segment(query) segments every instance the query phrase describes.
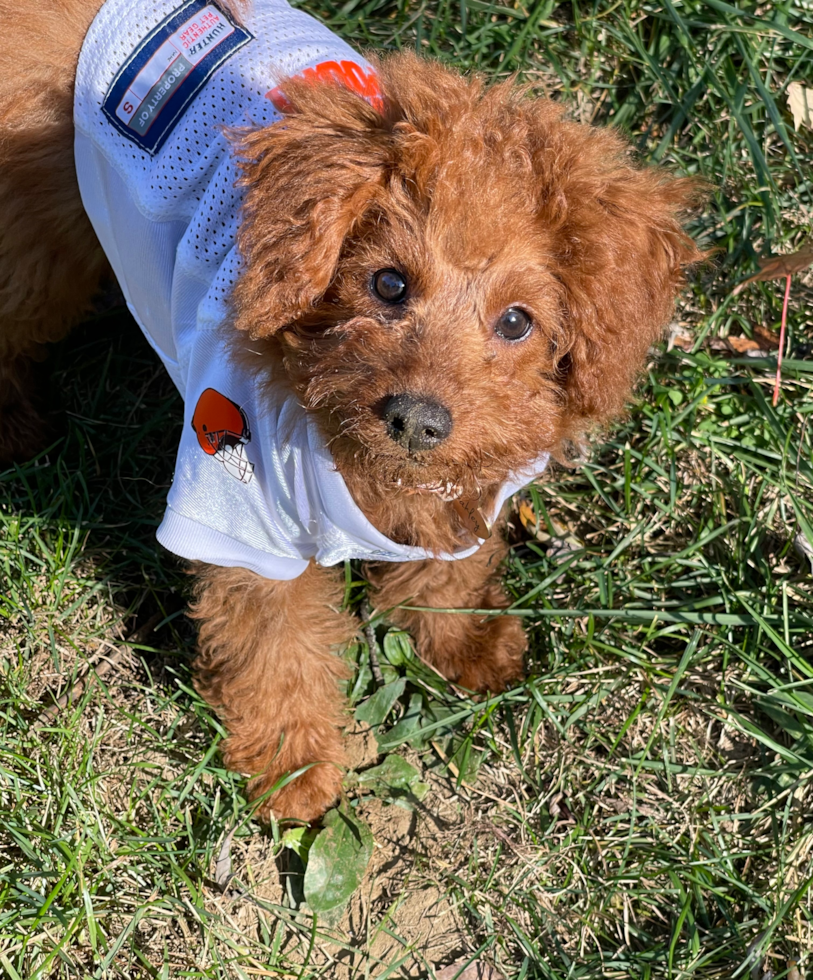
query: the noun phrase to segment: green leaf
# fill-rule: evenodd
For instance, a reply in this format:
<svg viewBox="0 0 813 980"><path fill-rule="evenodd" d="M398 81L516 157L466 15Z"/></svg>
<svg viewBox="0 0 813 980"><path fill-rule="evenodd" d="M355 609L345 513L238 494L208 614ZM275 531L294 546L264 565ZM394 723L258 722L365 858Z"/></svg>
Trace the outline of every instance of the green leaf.
<svg viewBox="0 0 813 980"><path fill-rule="evenodd" d="M303 862L307 860L307 855L316 835L310 827L304 826L298 826L290 829L283 834L282 841L283 847L292 850Z"/></svg>
<svg viewBox="0 0 813 980"><path fill-rule="evenodd" d="M343 809L335 809L328 812L324 818L324 828L311 846L304 878L304 893L310 909L315 913L326 913L344 906L361 882L373 852L373 837L369 827L348 811Z"/></svg>
<svg viewBox="0 0 813 980"><path fill-rule="evenodd" d="M405 678L400 678L378 689L364 702L355 710L355 717L357 721L364 722L373 727L379 727L388 716L393 706L404 691L406 682Z"/></svg>
<svg viewBox="0 0 813 980"><path fill-rule="evenodd" d="M391 630L383 637L383 652L390 664L395 667L404 666L414 659L414 652L409 635L405 632L400 630Z"/></svg>
<svg viewBox="0 0 813 980"><path fill-rule="evenodd" d="M420 772L399 755L391 754L386 757L382 763L357 775L357 785L361 788L367 789L378 796L387 796L394 792L408 793L420 800L424 798L429 788L427 784L420 782Z"/></svg>
<svg viewBox="0 0 813 980"><path fill-rule="evenodd" d="M377 736L377 742L380 750L385 751L411 739L418 733L421 728L423 703L423 696L418 692L412 694L407 708L402 718L389 731Z"/></svg>
<svg viewBox="0 0 813 980"><path fill-rule="evenodd" d="M784 731L797 740L805 738L808 734L808 729L800 721L787 711L772 704L766 699L758 699L757 702L763 711Z"/></svg>

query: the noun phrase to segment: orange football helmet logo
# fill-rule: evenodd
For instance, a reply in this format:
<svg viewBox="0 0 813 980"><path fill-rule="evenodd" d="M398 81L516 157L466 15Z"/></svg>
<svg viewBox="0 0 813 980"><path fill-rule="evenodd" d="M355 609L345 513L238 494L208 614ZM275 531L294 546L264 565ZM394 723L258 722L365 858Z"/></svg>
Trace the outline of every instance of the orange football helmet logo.
<svg viewBox="0 0 813 980"><path fill-rule="evenodd" d="M356 93L369 101L373 108L382 113L384 109L384 101L377 75L373 69L366 71L353 61L344 60L340 62L327 61L314 66L305 68L297 77L316 83L338 84ZM281 113L291 112L291 107L280 86L268 91L265 95Z"/></svg>
<svg viewBox="0 0 813 980"><path fill-rule="evenodd" d="M200 396L196 405L191 423L201 447L205 453L218 459L230 474L244 483L250 482L255 468L245 455L245 445L252 439L247 419L242 409L232 401L213 388L207 388Z"/></svg>

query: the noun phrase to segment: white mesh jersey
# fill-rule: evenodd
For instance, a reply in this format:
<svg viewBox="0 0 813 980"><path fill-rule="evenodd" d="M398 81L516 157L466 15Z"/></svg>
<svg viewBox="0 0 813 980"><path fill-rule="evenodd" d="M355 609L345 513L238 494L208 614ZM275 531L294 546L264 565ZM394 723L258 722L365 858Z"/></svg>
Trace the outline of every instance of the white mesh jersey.
<svg viewBox="0 0 813 980"><path fill-rule="evenodd" d="M228 317L227 301L240 267L234 240L242 201L237 168L223 127L269 125L281 117L269 97L281 77L327 71L370 98L378 91L370 65L316 20L280 0L254 0L239 24L209 0L107 0L89 29L80 57L75 92L76 164L83 203L116 274L131 313L162 360L185 401L185 418L173 483L157 538L167 549L184 558L247 568L272 579L293 579L303 572L311 558L326 566L350 558L396 561L463 558L477 550L478 543L441 556L393 542L373 527L354 502L311 415L289 394L271 395L230 360L222 328ZM492 518L507 497L544 469L546 457L502 487Z"/></svg>

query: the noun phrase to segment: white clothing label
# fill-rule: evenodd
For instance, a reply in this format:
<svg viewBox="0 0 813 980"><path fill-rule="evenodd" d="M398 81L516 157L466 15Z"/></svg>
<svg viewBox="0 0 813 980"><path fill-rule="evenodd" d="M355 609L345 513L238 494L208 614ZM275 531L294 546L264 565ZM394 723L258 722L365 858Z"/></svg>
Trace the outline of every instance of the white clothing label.
<svg viewBox="0 0 813 980"><path fill-rule="evenodd" d="M133 50L111 84L101 109L122 134L148 153L155 154L164 143L191 101L222 63L253 38L247 30L233 23L224 11L205 0L189 0L153 29Z"/></svg>

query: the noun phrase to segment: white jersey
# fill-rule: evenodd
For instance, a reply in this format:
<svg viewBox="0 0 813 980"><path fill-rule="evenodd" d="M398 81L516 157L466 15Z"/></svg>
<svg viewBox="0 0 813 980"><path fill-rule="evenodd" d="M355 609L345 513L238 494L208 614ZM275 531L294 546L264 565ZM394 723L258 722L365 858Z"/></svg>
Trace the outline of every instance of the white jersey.
<svg viewBox="0 0 813 980"><path fill-rule="evenodd" d="M228 316L227 301L240 268L234 239L242 200L237 166L223 128L268 125L281 118L272 101L280 78L294 75L333 76L373 101L380 97L371 65L322 25L282 0L255 0L240 24L209 0L107 0L92 24L80 54L75 94L76 164L83 203L116 274L131 313L165 365L185 401L185 418L173 483L157 538L167 549L184 558L249 569L272 579L294 579L314 560L326 566L351 558L396 561L466 558L480 545L463 545L452 554L435 554L391 541L372 526L354 502L313 419L291 394L271 395L231 361L222 327ZM489 517L493 518L506 498L544 469L546 456L506 483Z"/></svg>

